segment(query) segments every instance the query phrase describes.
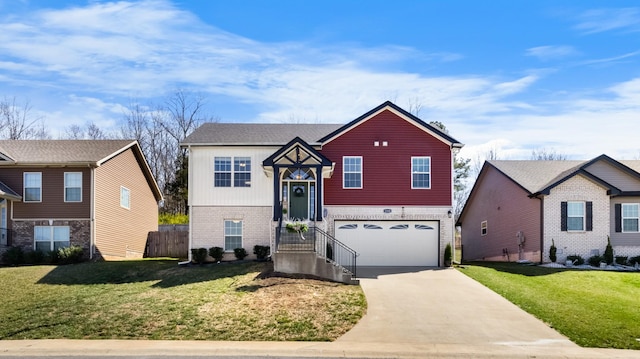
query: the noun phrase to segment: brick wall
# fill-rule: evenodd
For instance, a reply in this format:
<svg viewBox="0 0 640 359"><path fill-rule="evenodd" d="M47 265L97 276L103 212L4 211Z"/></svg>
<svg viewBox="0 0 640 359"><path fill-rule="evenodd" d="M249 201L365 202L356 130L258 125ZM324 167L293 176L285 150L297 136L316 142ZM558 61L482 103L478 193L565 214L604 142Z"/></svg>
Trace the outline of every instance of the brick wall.
<svg viewBox="0 0 640 359"><path fill-rule="evenodd" d="M89 258L90 244L90 220L54 220L52 223L53 226L70 226L70 245L75 246L79 246L84 249L85 257ZM51 225L49 220L37 220L35 221L14 221L13 224L14 235L12 239L12 245L18 247L22 247L23 250L34 250L34 226L47 226Z"/></svg>
<svg viewBox="0 0 640 359"><path fill-rule="evenodd" d="M262 245L266 246L270 245L272 223L272 207L201 207L191 207L191 220L193 224L191 231L191 248L210 248L216 246L224 248L224 220L241 220L243 223L243 234L242 245L249 255L246 259L256 259L253 251L254 245ZM234 253L227 253L223 260L235 260Z"/></svg>
<svg viewBox="0 0 640 359"><path fill-rule="evenodd" d="M581 256L586 260L593 255L593 250L598 250L601 256L604 252L610 227L610 200L604 188L581 176L577 175L568 180L551 190L550 195L544 197L544 261L549 263L549 249L553 239L558 250L557 255L557 262L562 263L566 260L566 256L576 254ZM561 231L561 201L593 201L593 231Z"/></svg>

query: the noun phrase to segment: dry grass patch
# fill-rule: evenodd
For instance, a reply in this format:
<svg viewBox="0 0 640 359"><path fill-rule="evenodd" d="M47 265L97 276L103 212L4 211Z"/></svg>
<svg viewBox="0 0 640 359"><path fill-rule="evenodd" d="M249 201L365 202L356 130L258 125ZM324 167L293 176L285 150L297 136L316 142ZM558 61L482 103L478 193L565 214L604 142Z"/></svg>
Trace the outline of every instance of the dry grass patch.
<svg viewBox="0 0 640 359"><path fill-rule="evenodd" d="M11 294L0 308L0 339L88 338L95 339L148 339L280 341L287 340L328 341L336 339L350 329L366 312L366 302L361 287L303 278L286 278L269 276L271 263L246 263L210 265L182 268L174 260L146 260L141 261L86 263L69 266L39 266L15 268L0 268L0 291Z"/></svg>

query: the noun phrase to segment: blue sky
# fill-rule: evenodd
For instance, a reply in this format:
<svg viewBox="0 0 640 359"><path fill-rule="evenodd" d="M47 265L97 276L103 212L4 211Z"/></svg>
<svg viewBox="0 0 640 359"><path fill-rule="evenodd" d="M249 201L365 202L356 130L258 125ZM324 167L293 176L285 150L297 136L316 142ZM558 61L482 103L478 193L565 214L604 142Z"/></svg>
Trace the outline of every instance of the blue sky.
<svg viewBox="0 0 640 359"><path fill-rule="evenodd" d="M34 115L41 116L54 136L73 124L84 125L88 120L107 130L118 130L126 107L134 100L142 104L160 103L177 88L200 93L207 99L206 112L225 122L313 122L345 123L389 99L405 109L420 107L418 116L427 121L437 120L445 124L453 137L466 144L460 155L474 159L492 149L503 159L527 159L533 149L547 148L575 159L588 159L604 153L620 159L639 159L640 89L640 4L635 1L417 1L405 0L331 1L183 1L0 1L0 96L30 101Z"/></svg>

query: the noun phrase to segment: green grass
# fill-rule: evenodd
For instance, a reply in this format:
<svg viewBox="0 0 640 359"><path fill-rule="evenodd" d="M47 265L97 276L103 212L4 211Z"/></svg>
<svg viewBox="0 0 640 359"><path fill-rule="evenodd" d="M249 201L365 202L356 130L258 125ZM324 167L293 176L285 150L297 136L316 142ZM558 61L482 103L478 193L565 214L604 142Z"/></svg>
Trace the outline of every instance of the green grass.
<svg viewBox="0 0 640 359"><path fill-rule="evenodd" d="M323 281L259 276L263 272L268 272L270 263L249 262L232 264L214 264L192 267L179 267L176 260L131 261L88 263L64 266L37 266L0 268L0 290L3 294L0 309L0 339L35 339L54 338L93 339L236 340L286 340L329 341L335 339L350 329L362 316L366 310L366 301L361 288Z"/></svg>
<svg viewBox="0 0 640 359"><path fill-rule="evenodd" d="M629 349L640 349L640 277L640 273L552 269L536 266L529 266L510 263L475 263L459 268L461 272L473 278L548 324L580 346L591 347Z"/></svg>

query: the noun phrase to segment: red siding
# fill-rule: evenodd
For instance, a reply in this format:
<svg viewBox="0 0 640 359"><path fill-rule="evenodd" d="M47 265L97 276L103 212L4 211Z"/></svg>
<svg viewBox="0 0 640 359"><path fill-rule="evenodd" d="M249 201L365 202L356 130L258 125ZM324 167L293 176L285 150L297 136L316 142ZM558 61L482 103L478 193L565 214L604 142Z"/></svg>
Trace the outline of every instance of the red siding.
<svg viewBox="0 0 640 359"><path fill-rule="evenodd" d="M461 232L463 248L463 260L515 261L519 259L519 249L516 235L518 231L522 231L526 239L523 249L524 259L535 261L540 261L540 242L541 200L529 197L527 192L494 168L489 165L478 180L474 190L466 205ZM486 236L481 235L481 221L487 221L487 232ZM503 255L503 249L508 250L509 256Z"/></svg>
<svg viewBox="0 0 640 359"><path fill-rule="evenodd" d="M451 154L450 146L388 110L387 109L350 130L322 147L321 153L336 164L332 178L324 180L325 205L396 205L451 206L452 186ZM363 189L342 189L342 160L343 156L363 156ZM411 156L431 156L431 189L411 189ZM379 141L380 146L374 147L374 141ZM382 146L382 141L387 141L389 146Z"/></svg>

